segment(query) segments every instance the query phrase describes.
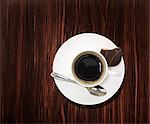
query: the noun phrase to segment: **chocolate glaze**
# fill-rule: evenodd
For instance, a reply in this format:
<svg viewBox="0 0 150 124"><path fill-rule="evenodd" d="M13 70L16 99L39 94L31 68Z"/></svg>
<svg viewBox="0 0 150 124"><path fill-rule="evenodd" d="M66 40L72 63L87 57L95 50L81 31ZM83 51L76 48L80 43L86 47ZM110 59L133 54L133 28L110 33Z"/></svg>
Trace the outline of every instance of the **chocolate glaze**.
<svg viewBox="0 0 150 124"><path fill-rule="evenodd" d="M122 55L122 51L120 47L110 50L106 49L103 49L102 48L101 53L105 58L109 66L115 66L119 64L121 60Z"/></svg>

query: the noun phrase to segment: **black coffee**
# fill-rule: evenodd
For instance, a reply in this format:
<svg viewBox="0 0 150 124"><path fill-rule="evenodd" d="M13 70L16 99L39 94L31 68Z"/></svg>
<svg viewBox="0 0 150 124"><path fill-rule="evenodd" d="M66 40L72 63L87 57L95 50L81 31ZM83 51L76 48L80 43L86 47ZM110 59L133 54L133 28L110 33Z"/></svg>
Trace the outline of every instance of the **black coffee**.
<svg viewBox="0 0 150 124"><path fill-rule="evenodd" d="M101 66L100 60L95 56L90 54L86 54L82 56L77 59L75 63L75 72L78 78L79 78L86 81L94 81L100 78L101 72L102 71Z"/></svg>

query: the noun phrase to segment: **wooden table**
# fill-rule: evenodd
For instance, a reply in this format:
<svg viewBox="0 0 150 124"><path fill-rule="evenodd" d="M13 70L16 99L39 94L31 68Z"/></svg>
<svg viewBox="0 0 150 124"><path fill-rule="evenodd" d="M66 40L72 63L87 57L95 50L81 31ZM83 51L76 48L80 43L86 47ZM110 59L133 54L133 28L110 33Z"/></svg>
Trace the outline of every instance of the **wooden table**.
<svg viewBox="0 0 150 124"><path fill-rule="evenodd" d="M0 73L1 97L0 118L1 122L39 122L62 123L135 123L150 123L150 118L149 97L150 93L149 66L149 51L150 15L150 4L149 0L1 0L0 3L0 32L1 36L0 43ZM89 106L82 106L74 103L65 98L58 90L53 80L49 75L52 70L52 65L55 53L62 44L69 38L76 34L85 32L92 32L100 34L107 37L123 50L126 68L126 72L123 85L119 91L113 98L101 105L87 107Z"/></svg>

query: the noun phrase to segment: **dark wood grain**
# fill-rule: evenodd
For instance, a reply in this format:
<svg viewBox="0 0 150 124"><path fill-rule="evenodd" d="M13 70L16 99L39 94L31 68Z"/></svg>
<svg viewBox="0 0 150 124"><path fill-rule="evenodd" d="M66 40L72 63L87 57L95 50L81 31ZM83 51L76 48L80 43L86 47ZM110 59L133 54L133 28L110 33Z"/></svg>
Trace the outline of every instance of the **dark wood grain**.
<svg viewBox="0 0 150 124"><path fill-rule="evenodd" d="M0 118L1 122L39 122L62 123L150 123L150 113L149 109L150 104L149 99L150 90L149 69L149 51L150 17L150 4L149 0L1 0L0 3L0 84L1 88L0 101L1 105L0 110ZM126 72L123 86L112 99L101 105L87 107L76 104L68 100L59 92L54 83L52 78L49 75L52 70L52 64L55 53L61 45L67 39L74 35L83 32L93 32L104 35L110 39L123 50L126 67Z"/></svg>

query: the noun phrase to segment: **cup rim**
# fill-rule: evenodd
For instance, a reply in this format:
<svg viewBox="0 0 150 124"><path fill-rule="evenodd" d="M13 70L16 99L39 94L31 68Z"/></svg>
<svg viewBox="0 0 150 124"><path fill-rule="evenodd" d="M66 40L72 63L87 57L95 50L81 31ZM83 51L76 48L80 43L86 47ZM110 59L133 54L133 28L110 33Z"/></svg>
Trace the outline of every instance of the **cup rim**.
<svg viewBox="0 0 150 124"><path fill-rule="evenodd" d="M93 87L98 85L102 83L106 77L107 75L108 70L108 66L107 62L105 58L100 52L92 51L82 51L84 52L80 52L78 55L77 54L73 60L72 64L72 68L71 71L72 69L72 74L74 78L78 84L84 87ZM100 59L102 59L103 63L104 61L105 67L105 71L103 75L103 78L102 76L100 80L100 78L93 82L94 83L88 84L90 83L84 84L86 83L81 83L80 81L88 82L89 81L85 81L83 80L78 78L75 73L74 70L74 65L76 60L81 56L87 53L90 53L96 56Z"/></svg>

